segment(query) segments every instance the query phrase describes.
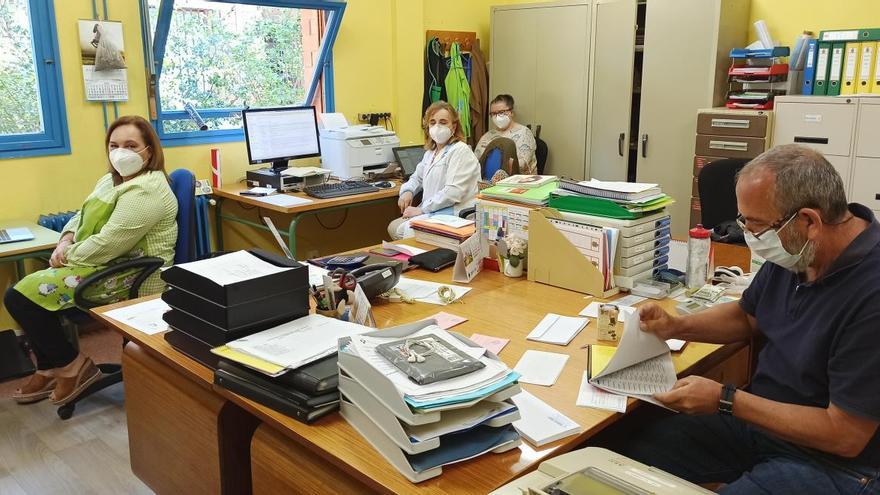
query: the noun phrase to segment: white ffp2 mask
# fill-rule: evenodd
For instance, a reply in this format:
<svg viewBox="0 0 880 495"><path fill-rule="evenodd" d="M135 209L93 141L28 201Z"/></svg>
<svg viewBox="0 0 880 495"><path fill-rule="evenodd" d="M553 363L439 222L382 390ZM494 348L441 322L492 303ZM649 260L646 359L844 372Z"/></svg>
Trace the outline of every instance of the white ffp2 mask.
<svg viewBox="0 0 880 495"><path fill-rule="evenodd" d="M493 122L499 130L503 130L507 128L510 124L511 120L510 116L502 114L503 115L497 115L493 117Z"/></svg>
<svg viewBox="0 0 880 495"><path fill-rule="evenodd" d="M139 153L126 148L117 148L110 151L109 155L109 159L114 169L123 177L127 177L135 174L143 168L144 164L144 160Z"/></svg>
<svg viewBox="0 0 880 495"><path fill-rule="evenodd" d="M445 145L453 135L453 131L447 126L443 125L435 125L430 127L429 132L431 139L438 145Z"/></svg>
<svg viewBox="0 0 880 495"><path fill-rule="evenodd" d="M750 249L756 254L767 260L784 268L790 270L799 262L807 245L810 240L805 241L801 249L797 254L793 254L787 251L778 235L778 231L783 229L794 219L796 215L794 215L778 229L767 231L759 238L745 228L743 232L745 240Z"/></svg>

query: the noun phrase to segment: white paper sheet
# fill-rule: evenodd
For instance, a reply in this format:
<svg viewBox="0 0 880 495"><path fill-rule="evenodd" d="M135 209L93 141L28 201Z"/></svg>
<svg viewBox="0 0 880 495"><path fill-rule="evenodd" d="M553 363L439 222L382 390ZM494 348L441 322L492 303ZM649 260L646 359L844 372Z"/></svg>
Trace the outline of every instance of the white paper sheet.
<svg viewBox="0 0 880 495"><path fill-rule="evenodd" d="M565 437L579 433L581 429L580 425L546 403L528 392L524 390L512 397L513 402L518 406L522 418L512 424L518 432L531 443L538 447Z"/></svg>
<svg viewBox="0 0 880 495"><path fill-rule="evenodd" d="M309 167L290 167L282 171L281 175L301 178L332 173L332 170L311 166Z"/></svg>
<svg viewBox="0 0 880 495"><path fill-rule="evenodd" d="M305 263L308 268L309 280L309 284L312 285L319 286L323 285L323 276L329 273L325 268L319 267L310 263Z"/></svg>
<svg viewBox="0 0 880 495"><path fill-rule="evenodd" d="M683 348L687 342L685 340L675 339L667 339L666 342L670 350L674 352L677 352L683 349Z"/></svg>
<svg viewBox="0 0 880 495"><path fill-rule="evenodd" d="M151 335L168 330L168 324L162 319L162 315L167 311L171 309L161 298L156 298L148 301L108 311L104 315L117 321L132 327L146 334Z"/></svg>
<svg viewBox="0 0 880 495"><path fill-rule="evenodd" d="M252 199L265 203L282 207L289 207L302 205L311 203L314 201L307 198L303 198L287 194L275 194L275 195L260 197L255 197Z"/></svg>
<svg viewBox="0 0 880 495"><path fill-rule="evenodd" d="M576 405L584 407L589 407L623 413L626 411L627 400L626 396L605 391L596 387L589 383L589 373L585 370L581 383L577 400Z"/></svg>
<svg viewBox="0 0 880 495"><path fill-rule="evenodd" d="M447 284L443 284L401 277L395 288L399 289L406 297L412 298L419 302L441 305L447 305L440 297L438 293L439 288L444 286L449 288L453 291L456 301L472 289L471 288Z"/></svg>
<svg viewBox="0 0 880 495"><path fill-rule="evenodd" d="M599 306L603 304L616 304L616 302L604 303L606 302L597 302L595 301L591 303L578 314L582 316L590 317L594 318L598 318L599 314ZM626 315L637 311L635 307L618 305L618 309L620 310L618 317L620 321L626 321Z"/></svg>
<svg viewBox="0 0 880 495"><path fill-rule="evenodd" d="M370 327L375 328L376 324L373 316L371 303L365 294L360 284L357 284L354 293L354 303L352 311L352 318L355 323Z"/></svg>
<svg viewBox="0 0 880 495"><path fill-rule="evenodd" d="M385 249L392 250L402 254L412 256L426 252L426 250L416 247L407 245L399 244L395 244L387 241L383 241L382 246Z"/></svg>
<svg viewBox="0 0 880 495"><path fill-rule="evenodd" d="M339 337L350 337L373 330L367 327L316 314L312 314L275 327L228 343L229 347L287 368L294 369L336 352Z"/></svg>
<svg viewBox="0 0 880 495"><path fill-rule="evenodd" d="M643 302L648 298L632 294L630 294L616 299L611 303L618 305L618 306L633 307L637 304Z"/></svg>
<svg viewBox="0 0 880 495"><path fill-rule="evenodd" d="M273 265L263 260L246 251L238 251L216 257L177 265L178 267L211 280L222 286L262 277L283 272L292 268Z"/></svg>
<svg viewBox="0 0 880 495"><path fill-rule="evenodd" d="M427 217L423 219L425 222L443 225L455 228L459 228L474 224L476 221L465 219L454 215L438 214Z"/></svg>
<svg viewBox="0 0 880 495"><path fill-rule="evenodd" d="M582 181L580 184L602 190L626 193L638 193L643 192L658 186L658 184L650 183L617 182L615 181L601 181L596 179L592 179L589 181Z"/></svg>
<svg viewBox="0 0 880 495"><path fill-rule="evenodd" d="M568 345L575 336L584 328L588 325L589 320L583 318L569 317L563 316L556 314L548 313L528 335L526 339L560 345Z"/></svg>
<svg viewBox="0 0 880 495"><path fill-rule="evenodd" d="M569 357L565 354L554 353L532 350L527 350L520 359L514 369L522 375L519 380L521 382L545 386L552 386L556 381L560 375Z"/></svg>

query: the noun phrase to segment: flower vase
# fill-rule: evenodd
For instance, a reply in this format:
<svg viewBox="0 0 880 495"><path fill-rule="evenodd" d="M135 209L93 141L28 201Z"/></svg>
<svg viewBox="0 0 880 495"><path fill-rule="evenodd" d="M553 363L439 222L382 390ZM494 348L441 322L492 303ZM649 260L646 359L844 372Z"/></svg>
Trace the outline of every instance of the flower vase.
<svg viewBox="0 0 880 495"><path fill-rule="evenodd" d="M509 259L503 258L503 274L509 277L514 278L522 277L523 271L524 260L520 260L518 264L514 267L511 263Z"/></svg>

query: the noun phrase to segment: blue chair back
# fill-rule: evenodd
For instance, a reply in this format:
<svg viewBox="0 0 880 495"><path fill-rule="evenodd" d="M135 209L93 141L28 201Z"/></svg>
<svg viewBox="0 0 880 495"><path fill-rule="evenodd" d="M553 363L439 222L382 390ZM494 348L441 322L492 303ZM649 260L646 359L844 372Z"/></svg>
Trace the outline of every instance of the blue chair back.
<svg viewBox="0 0 880 495"><path fill-rule="evenodd" d="M178 205L177 221L178 229L178 235L175 248L174 264L184 263L195 260L196 239L195 192L195 178L193 173L185 169L178 169L169 174L171 181L171 188L177 199Z"/></svg>
<svg viewBox="0 0 880 495"><path fill-rule="evenodd" d="M491 180L495 173L502 168L502 152L498 147L489 151L485 161L485 168L483 172L483 180Z"/></svg>

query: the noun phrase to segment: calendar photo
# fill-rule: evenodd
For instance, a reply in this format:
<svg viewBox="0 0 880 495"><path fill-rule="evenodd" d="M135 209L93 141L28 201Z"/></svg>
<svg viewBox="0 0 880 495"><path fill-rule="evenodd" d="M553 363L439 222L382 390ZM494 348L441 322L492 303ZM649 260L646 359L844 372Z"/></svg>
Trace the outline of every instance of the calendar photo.
<svg viewBox="0 0 880 495"><path fill-rule="evenodd" d="M122 23L118 21L79 20L79 40L86 97L87 101L124 101L128 100L127 74Z"/></svg>

